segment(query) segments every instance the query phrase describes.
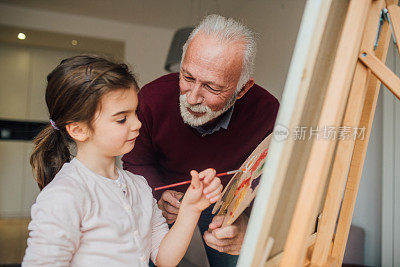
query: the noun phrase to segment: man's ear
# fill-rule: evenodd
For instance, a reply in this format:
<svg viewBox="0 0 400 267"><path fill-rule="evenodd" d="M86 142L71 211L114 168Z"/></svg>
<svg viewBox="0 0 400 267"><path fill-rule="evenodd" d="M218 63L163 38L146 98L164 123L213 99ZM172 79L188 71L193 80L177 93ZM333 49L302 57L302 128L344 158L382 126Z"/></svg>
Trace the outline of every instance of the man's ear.
<svg viewBox="0 0 400 267"><path fill-rule="evenodd" d="M255 82L254 83L254 79L255 78L251 77L250 78L247 82L243 87L236 98L237 99L239 99L243 97L254 84Z"/></svg>
<svg viewBox="0 0 400 267"><path fill-rule="evenodd" d="M83 142L87 140L89 138L89 134L90 132L88 127L86 123L78 122L73 122L66 125L66 129L71 138L77 141Z"/></svg>

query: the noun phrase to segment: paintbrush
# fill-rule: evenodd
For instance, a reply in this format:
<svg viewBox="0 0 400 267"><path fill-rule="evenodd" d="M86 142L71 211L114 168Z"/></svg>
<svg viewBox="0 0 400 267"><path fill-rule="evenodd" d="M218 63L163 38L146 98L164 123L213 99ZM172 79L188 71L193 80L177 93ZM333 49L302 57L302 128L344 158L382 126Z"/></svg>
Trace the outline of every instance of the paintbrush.
<svg viewBox="0 0 400 267"><path fill-rule="evenodd" d="M186 180L188 181L185 181L168 185L159 187L156 187L154 190L156 191L161 190L178 186L188 184L192 183L191 182L191 180ZM216 173L216 177L219 177L234 174L243 170L239 169L239 170L235 170L221 173L217 174ZM201 178L200 180L202 180Z"/></svg>

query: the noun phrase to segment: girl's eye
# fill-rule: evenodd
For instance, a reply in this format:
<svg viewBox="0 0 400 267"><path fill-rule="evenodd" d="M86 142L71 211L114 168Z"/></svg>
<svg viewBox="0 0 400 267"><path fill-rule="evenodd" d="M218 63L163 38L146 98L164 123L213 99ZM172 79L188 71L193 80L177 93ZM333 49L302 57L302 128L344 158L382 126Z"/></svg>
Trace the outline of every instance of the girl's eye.
<svg viewBox="0 0 400 267"><path fill-rule="evenodd" d="M119 123L122 124L126 122L126 116L124 119L116 121Z"/></svg>

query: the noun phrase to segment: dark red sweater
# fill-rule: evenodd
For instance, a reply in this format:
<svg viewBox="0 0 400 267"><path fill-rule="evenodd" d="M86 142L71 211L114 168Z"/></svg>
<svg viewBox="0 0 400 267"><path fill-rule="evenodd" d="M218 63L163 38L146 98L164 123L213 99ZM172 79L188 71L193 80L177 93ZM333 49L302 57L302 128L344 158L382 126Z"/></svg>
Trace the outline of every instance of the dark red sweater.
<svg viewBox="0 0 400 267"><path fill-rule="evenodd" d="M279 106L278 100L268 92L256 84L239 100L235 104L232 116L227 130L223 129L203 137L193 128L183 122L179 109L179 77L178 73L163 76L144 86L139 93L138 115L143 125L133 150L122 157L124 169L145 177L152 188L190 179L189 171L193 169L199 171L209 168L214 168L218 173L237 169L265 137L272 132ZM163 191L153 191L155 198L159 199ZM187 186L172 188L177 191L185 191ZM222 177L222 181L225 186L231 177Z"/></svg>

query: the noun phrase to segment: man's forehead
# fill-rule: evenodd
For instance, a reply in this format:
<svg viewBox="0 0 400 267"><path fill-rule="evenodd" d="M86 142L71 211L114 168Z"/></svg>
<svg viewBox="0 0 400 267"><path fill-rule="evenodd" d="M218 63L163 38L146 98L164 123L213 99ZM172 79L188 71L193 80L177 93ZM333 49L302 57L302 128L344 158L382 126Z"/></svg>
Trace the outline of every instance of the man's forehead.
<svg viewBox="0 0 400 267"><path fill-rule="evenodd" d="M223 44L215 38L209 36L201 35L196 35L195 37L189 45L182 64L186 71L191 73L199 71L196 69L203 69L204 72L215 73L217 78L224 80L229 79L229 80L236 76L240 75L242 67L243 57L243 47L241 43L227 44Z"/></svg>
<svg viewBox="0 0 400 267"><path fill-rule="evenodd" d="M187 75L193 78L197 79L201 82L220 87L225 87L227 83L231 82L233 79L232 75L231 75L227 72L216 72L208 70L207 69L203 71L198 71L195 67L191 72L190 69L191 64L187 64L188 68L184 68L186 67L182 65L181 72L183 75Z"/></svg>
<svg viewBox="0 0 400 267"><path fill-rule="evenodd" d="M193 59L189 57L182 62L181 71L182 74L187 75L206 83L206 82L210 83L211 82L221 87L226 86L227 83L235 82L235 80L238 80L241 73L241 65L237 65L229 64L217 64L214 62L200 61Z"/></svg>

